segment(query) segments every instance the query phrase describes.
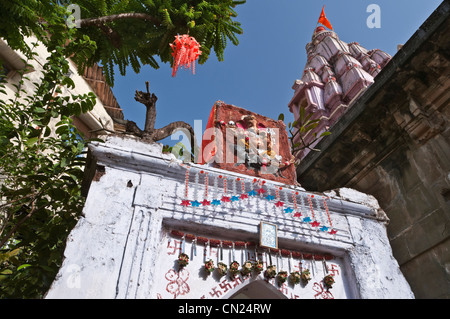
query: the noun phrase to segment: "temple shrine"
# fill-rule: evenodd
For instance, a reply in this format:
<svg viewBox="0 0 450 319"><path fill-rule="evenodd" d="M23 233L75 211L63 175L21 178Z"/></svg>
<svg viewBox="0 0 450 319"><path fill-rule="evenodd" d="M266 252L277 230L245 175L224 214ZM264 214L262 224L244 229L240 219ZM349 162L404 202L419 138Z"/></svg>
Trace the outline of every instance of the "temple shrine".
<svg viewBox="0 0 450 319"><path fill-rule="evenodd" d="M163 153L161 144L144 142L133 136L107 136L104 143L94 142L90 144L90 162L87 169L88 193L83 214L68 238L64 263L45 298L86 298L219 299L280 298L303 299L405 298L414 297L393 256L386 233L387 218L374 197L346 188L335 189L323 192L309 192L298 184L284 124L225 102L215 102L203 138L201 163L184 163L172 154ZM356 43L346 44L332 31L317 27L311 43L307 44L308 60L304 75L294 84L295 94L288 107L297 117L300 105L326 119L329 126L360 93L372 83L374 77L391 58L380 50L368 51Z"/></svg>

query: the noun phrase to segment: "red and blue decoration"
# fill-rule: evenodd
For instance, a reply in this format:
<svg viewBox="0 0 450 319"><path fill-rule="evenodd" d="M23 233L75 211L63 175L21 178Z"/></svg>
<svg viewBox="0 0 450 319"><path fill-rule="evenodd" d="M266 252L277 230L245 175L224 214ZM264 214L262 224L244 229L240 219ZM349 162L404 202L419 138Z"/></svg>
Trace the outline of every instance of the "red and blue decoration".
<svg viewBox="0 0 450 319"><path fill-rule="evenodd" d="M266 200L271 203L281 212L285 214L290 214L301 222L310 226L314 230L336 236L338 231L334 228L328 207L326 201L329 197L310 194L302 194L297 191L291 189L273 185L268 186L265 180L258 179L248 180L241 178L235 178L219 175L213 175L214 183L213 199L209 198L209 176L213 173L202 170L195 176L195 186L190 188L194 191L194 200L188 200L190 176L190 171L191 167L186 167L186 173L184 199L181 200L180 204L185 210L189 207L196 208L211 206L215 209L219 206L232 207L250 199L254 197L258 197ZM204 176L204 192L198 192L199 176ZM223 194L219 194L219 179L223 185ZM231 190L229 193L228 184L231 180ZM284 196L282 201L280 195L281 191ZM298 197L300 200L299 204L297 201ZM250 185L249 189L245 185ZM272 195L274 190L276 195ZM238 192L236 188L240 188Z"/></svg>

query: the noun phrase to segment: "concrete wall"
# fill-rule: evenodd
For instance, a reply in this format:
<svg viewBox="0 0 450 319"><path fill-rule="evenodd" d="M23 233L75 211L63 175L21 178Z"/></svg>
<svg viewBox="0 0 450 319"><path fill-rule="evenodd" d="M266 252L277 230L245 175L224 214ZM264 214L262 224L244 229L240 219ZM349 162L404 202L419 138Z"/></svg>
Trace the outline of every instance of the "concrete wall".
<svg viewBox="0 0 450 319"><path fill-rule="evenodd" d="M134 140L109 136L105 144L95 143L91 145L93 178L82 217L68 238L64 262L46 297L51 298L228 298L237 293L252 295L250 283L267 289L265 296L293 298L408 298L414 297L395 260L388 242L385 225L386 217L374 198L350 189L343 189L315 195L328 197L329 220L323 205L315 206L309 217L315 210L315 219L325 226L331 220L335 235L319 231L293 214L286 213L262 197L256 196L246 200L216 206L184 207L179 204L185 197L185 182L186 166L176 161L172 155L161 154L161 144L148 145ZM240 275L233 280L228 277L206 276L202 270L204 245L197 244L197 256L192 255L192 238L186 240L185 250L193 259L185 269L179 269L176 261L181 248L181 238L173 236L172 230L218 240L258 242L260 221L275 223L278 227L278 248L285 250L329 257L326 262L329 271L335 273L336 285L327 292L322 283L324 272L321 262L306 258L305 263L314 269L313 279L306 285L279 284L273 279L267 280L261 275L247 277ZM228 176L228 192L234 192L231 181L238 178L246 179L250 188L252 178L206 166L192 165L187 199L202 199L204 185L196 181L201 171L208 172L210 185L209 199L216 198L225 192L222 184L214 185L217 176ZM267 181L265 188L274 195L277 188L288 206L294 204L285 194L297 192L306 199L313 194L299 187L295 188ZM292 270L299 266L299 259L272 253L272 263L289 270L289 262ZM255 259L254 248L246 250L241 248L235 249L235 259ZM259 258L268 263L267 249L257 247ZM231 247L225 247L223 260L229 264L232 252ZM217 247L211 247L209 256L217 262ZM305 203L301 213L308 214L309 207Z"/></svg>

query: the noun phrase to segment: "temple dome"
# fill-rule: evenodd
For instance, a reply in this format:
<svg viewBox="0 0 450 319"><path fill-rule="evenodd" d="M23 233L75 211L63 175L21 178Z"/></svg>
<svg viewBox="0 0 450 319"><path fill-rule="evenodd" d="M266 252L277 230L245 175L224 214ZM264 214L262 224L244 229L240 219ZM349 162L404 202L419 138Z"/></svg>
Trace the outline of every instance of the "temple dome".
<svg viewBox="0 0 450 319"><path fill-rule="evenodd" d="M343 42L336 33L321 26L314 29L311 42L306 44L307 60L300 80L296 80L293 86L295 93L289 104L289 108L297 121L300 107L305 107L307 113L314 113L313 119L321 119L321 124L314 131L319 134L323 131L325 126L333 125L353 101L359 97L374 81L374 79L392 57L384 51L378 49L368 50L357 42Z"/></svg>
<svg viewBox="0 0 450 319"><path fill-rule="evenodd" d="M346 43L339 38L336 32L329 30L321 25L314 30L311 42L307 43L305 48L307 53L308 60L305 66L301 79L305 83L313 83L323 89L331 76L339 87L334 84L328 85L327 92L341 92L348 104L372 83L374 82L374 78L390 60L391 56L385 52L378 49L370 50L367 49L357 42ZM292 109L292 104L298 104L302 98L307 100L306 97L307 91L297 91L302 89L304 85L295 86L296 93L288 106ZM332 113L336 103L330 105L326 102L332 99L325 99L324 109L329 109Z"/></svg>

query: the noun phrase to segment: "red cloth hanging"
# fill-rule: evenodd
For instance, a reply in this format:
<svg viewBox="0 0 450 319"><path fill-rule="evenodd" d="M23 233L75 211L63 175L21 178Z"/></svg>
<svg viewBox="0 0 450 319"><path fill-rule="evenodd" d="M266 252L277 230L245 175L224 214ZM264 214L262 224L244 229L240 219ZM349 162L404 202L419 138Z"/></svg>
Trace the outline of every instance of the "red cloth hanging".
<svg viewBox="0 0 450 319"><path fill-rule="evenodd" d="M174 36L176 37L173 43L169 44L173 51L172 54L174 60L172 68L173 68L172 76L175 77L177 73L178 68L183 66L193 70L193 74L195 74L195 62L201 54L200 45L195 38L188 35L188 34Z"/></svg>

